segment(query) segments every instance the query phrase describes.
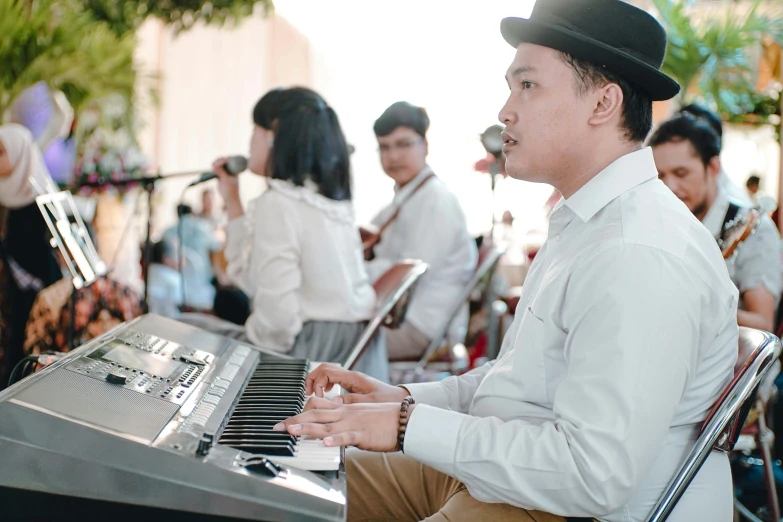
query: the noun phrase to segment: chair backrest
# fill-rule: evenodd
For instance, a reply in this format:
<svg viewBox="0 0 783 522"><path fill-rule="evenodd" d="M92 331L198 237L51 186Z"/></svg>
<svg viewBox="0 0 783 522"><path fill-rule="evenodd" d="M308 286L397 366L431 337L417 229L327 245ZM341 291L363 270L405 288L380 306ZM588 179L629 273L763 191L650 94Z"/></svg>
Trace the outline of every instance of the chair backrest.
<svg viewBox="0 0 783 522"><path fill-rule="evenodd" d="M438 332L433 338L418 363L417 367L423 368L427 363L435 352L440 348L444 339L448 333L452 322L471 296L474 290L483 283L490 284L492 275L504 251L505 250L485 240L479 250L477 265L473 275L458 298L453 304L447 319Z"/></svg>
<svg viewBox="0 0 783 522"><path fill-rule="evenodd" d="M781 354L781 342L779 338L770 333L740 326L738 354L734 377L717 401L704 422L701 431L693 448L681 467L669 484L650 515L648 522L662 522L666 520L712 450L729 451L733 448L748 412L756 390L766 374Z"/></svg>
<svg viewBox="0 0 783 522"><path fill-rule="evenodd" d="M370 344L381 326L386 326L390 328L398 328L404 320L410 300L418 280L427 270L427 264L419 260L407 260L395 264L376 281L374 285L377 302L376 313L370 321L343 365L346 369L353 369L357 361Z"/></svg>

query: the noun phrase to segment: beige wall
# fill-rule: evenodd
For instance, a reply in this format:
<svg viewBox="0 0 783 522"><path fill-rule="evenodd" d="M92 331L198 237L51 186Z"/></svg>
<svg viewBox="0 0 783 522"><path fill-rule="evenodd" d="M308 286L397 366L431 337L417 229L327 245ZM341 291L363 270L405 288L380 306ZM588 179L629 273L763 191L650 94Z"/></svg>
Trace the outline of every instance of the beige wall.
<svg viewBox="0 0 783 522"><path fill-rule="evenodd" d="M283 18L275 15L266 20L258 13L235 28L197 27L178 36L158 21L149 21L140 29L137 57L143 69L159 75L160 104L156 107L146 104L143 112L144 126L140 136L141 147L151 160L154 170L164 175L192 171L208 171L214 159L222 155L247 154L252 127L251 112L256 101L270 88L295 84L311 86L311 51L309 41ZM160 182L155 201L154 236L174 223L176 205L185 186L196 176ZM249 174L243 174L243 196L249 198L258 195L263 188L261 180ZM199 194L205 187L215 188L214 181L188 192L186 200L200 208Z"/></svg>

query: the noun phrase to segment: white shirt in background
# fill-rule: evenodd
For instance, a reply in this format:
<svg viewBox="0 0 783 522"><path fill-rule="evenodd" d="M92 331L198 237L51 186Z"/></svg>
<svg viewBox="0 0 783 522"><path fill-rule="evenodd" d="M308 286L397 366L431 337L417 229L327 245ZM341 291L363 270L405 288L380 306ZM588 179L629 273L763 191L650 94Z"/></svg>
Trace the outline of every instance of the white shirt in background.
<svg viewBox="0 0 783 522"><path fill-rule="evenodd" d="M149 269L149 293L148 300L149 312L167 317L177 317L181 313L179 307L182 303L182 278L177 270L168 266L157 263L151 263Z"/></svg>
<svg viewBox="0 0 783 522"><path fill-rule="evenodd" d="M408 385L418 404L409 421L405 441L406 454L465 483L473 497L485 502L502 502L564 516L591 517L610 522L640 522L646 519L668 482L690 450L703 420L732 376L738 348L737 293L713 237L658 178L650 148L619 158L567 200L559 202L550 216L548 238L531 267L513 324L506 336L498 359L465 375L433 383ZM669 522L732 522L732 480L726 454L713 452L669 518Z"/></svg>
<svg viewBox="0 0 783 522"><path fill-rule="evenodd" d="M372 221L378 227L384 224L402 202L402 209L397 218L383 233L380 242L375 248L376 259L367 263L367 269L372 280L376 280L397 262L407 259L418 259L428 263L428 270L419 280L405 319L429 338L433 338L449 319L455 302L459 299L476 268L477 260L477 249L475 241L468 232L464 213L456 197L439 178L431 179L409 198L410 194L433 172L428 165L420 174L401 189L397 189L392 203L381 211ZM451 342L463 342L467 329L468 309L466 304L450 327L449 335Z"/></svg>
<svg viewBox="0 0 783 522"><path fill-rule="evenodd" d="M226 253L228 263L227 274L252 300L253 310L245 325L249 338L257 345L284 352L290 350L304 323L311 321L361 322L372 318L376 304L376 297L364 266L360 236L351 201L335 201L318 194L316 186L311 182L300 188L290 182L272 179L266 192L251 202L244 216L228 222Z"/></svg>
<svg viewBox="0 0 783 522"><path fill-rule="evenodd" d="M783 288L783 278L780 261L781 242L779 233L771 218L762 212L761 219L754 233L738 245L734 255L727 264L731 279L737 287L741 296L745 291L764 286L774 297L777 308ZM730 205L730 196L725 188L719 184L716 198L702 221L704 225L715 238L720 236L726 214ZM739 307L742 308L742 300Z"/></svg>

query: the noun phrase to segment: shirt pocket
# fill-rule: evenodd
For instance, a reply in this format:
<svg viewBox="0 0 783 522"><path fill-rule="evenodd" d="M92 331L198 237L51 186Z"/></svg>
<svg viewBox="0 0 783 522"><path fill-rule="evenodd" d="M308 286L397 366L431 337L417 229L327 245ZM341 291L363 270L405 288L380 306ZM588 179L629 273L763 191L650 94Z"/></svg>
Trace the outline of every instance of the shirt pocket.
<svg viewBox="0 0 783 522"><path fill-rule="evenodd" d="M545 337L544 339L545 325L543 320L535 314L532 304L525 309L514 343L513 366L514 377L522 393L520 399L524 401L544 405L550 404L547 391L547 379L544 353Z"/></svg>

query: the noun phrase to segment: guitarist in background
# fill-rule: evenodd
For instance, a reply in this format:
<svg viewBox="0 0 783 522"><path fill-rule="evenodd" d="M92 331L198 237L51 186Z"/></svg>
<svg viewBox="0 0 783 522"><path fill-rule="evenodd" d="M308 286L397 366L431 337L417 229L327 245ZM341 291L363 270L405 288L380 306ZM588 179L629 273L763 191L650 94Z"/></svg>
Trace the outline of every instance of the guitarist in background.
<svg viewBox="0 0 783 522"><path fill-rule="evenodd" d="M389 107L373 125L378 140L381 163L386 174L395 181L395 194L391 204L385 208L373 219L374 233L362 231L368 274L374 281L396 263L405 259L421 259L430 266L420 280L406 316L406 321L400 329L386 331L387 348L390 360L402 360L420 357L438 331L449 318L449 311L471 277L477 262L476 243L468 232L464 213L457 199L444 183L437 178L426 162L428 147L426 133L429 127L429 119L424 109L405 102L397 102ZM468 311L467 304L449 330L457 343L463 340L467 326Z"/></svg>
<svg viewBox="0 0 783 522"><path fill-rule="evenodd" d="M752 234L738 226L727 230L729 224L744 216L750 217L752 209L747 203L739 202L730 196L724 184L719 183L721 139L709 121L686 112L681 112L662 124L649 139L660 178L721 243L731 279L740 292L738 325L770 331L776 330L774 322L783 284L780 263L780 236L771 219L763 211Z"/></svg>

